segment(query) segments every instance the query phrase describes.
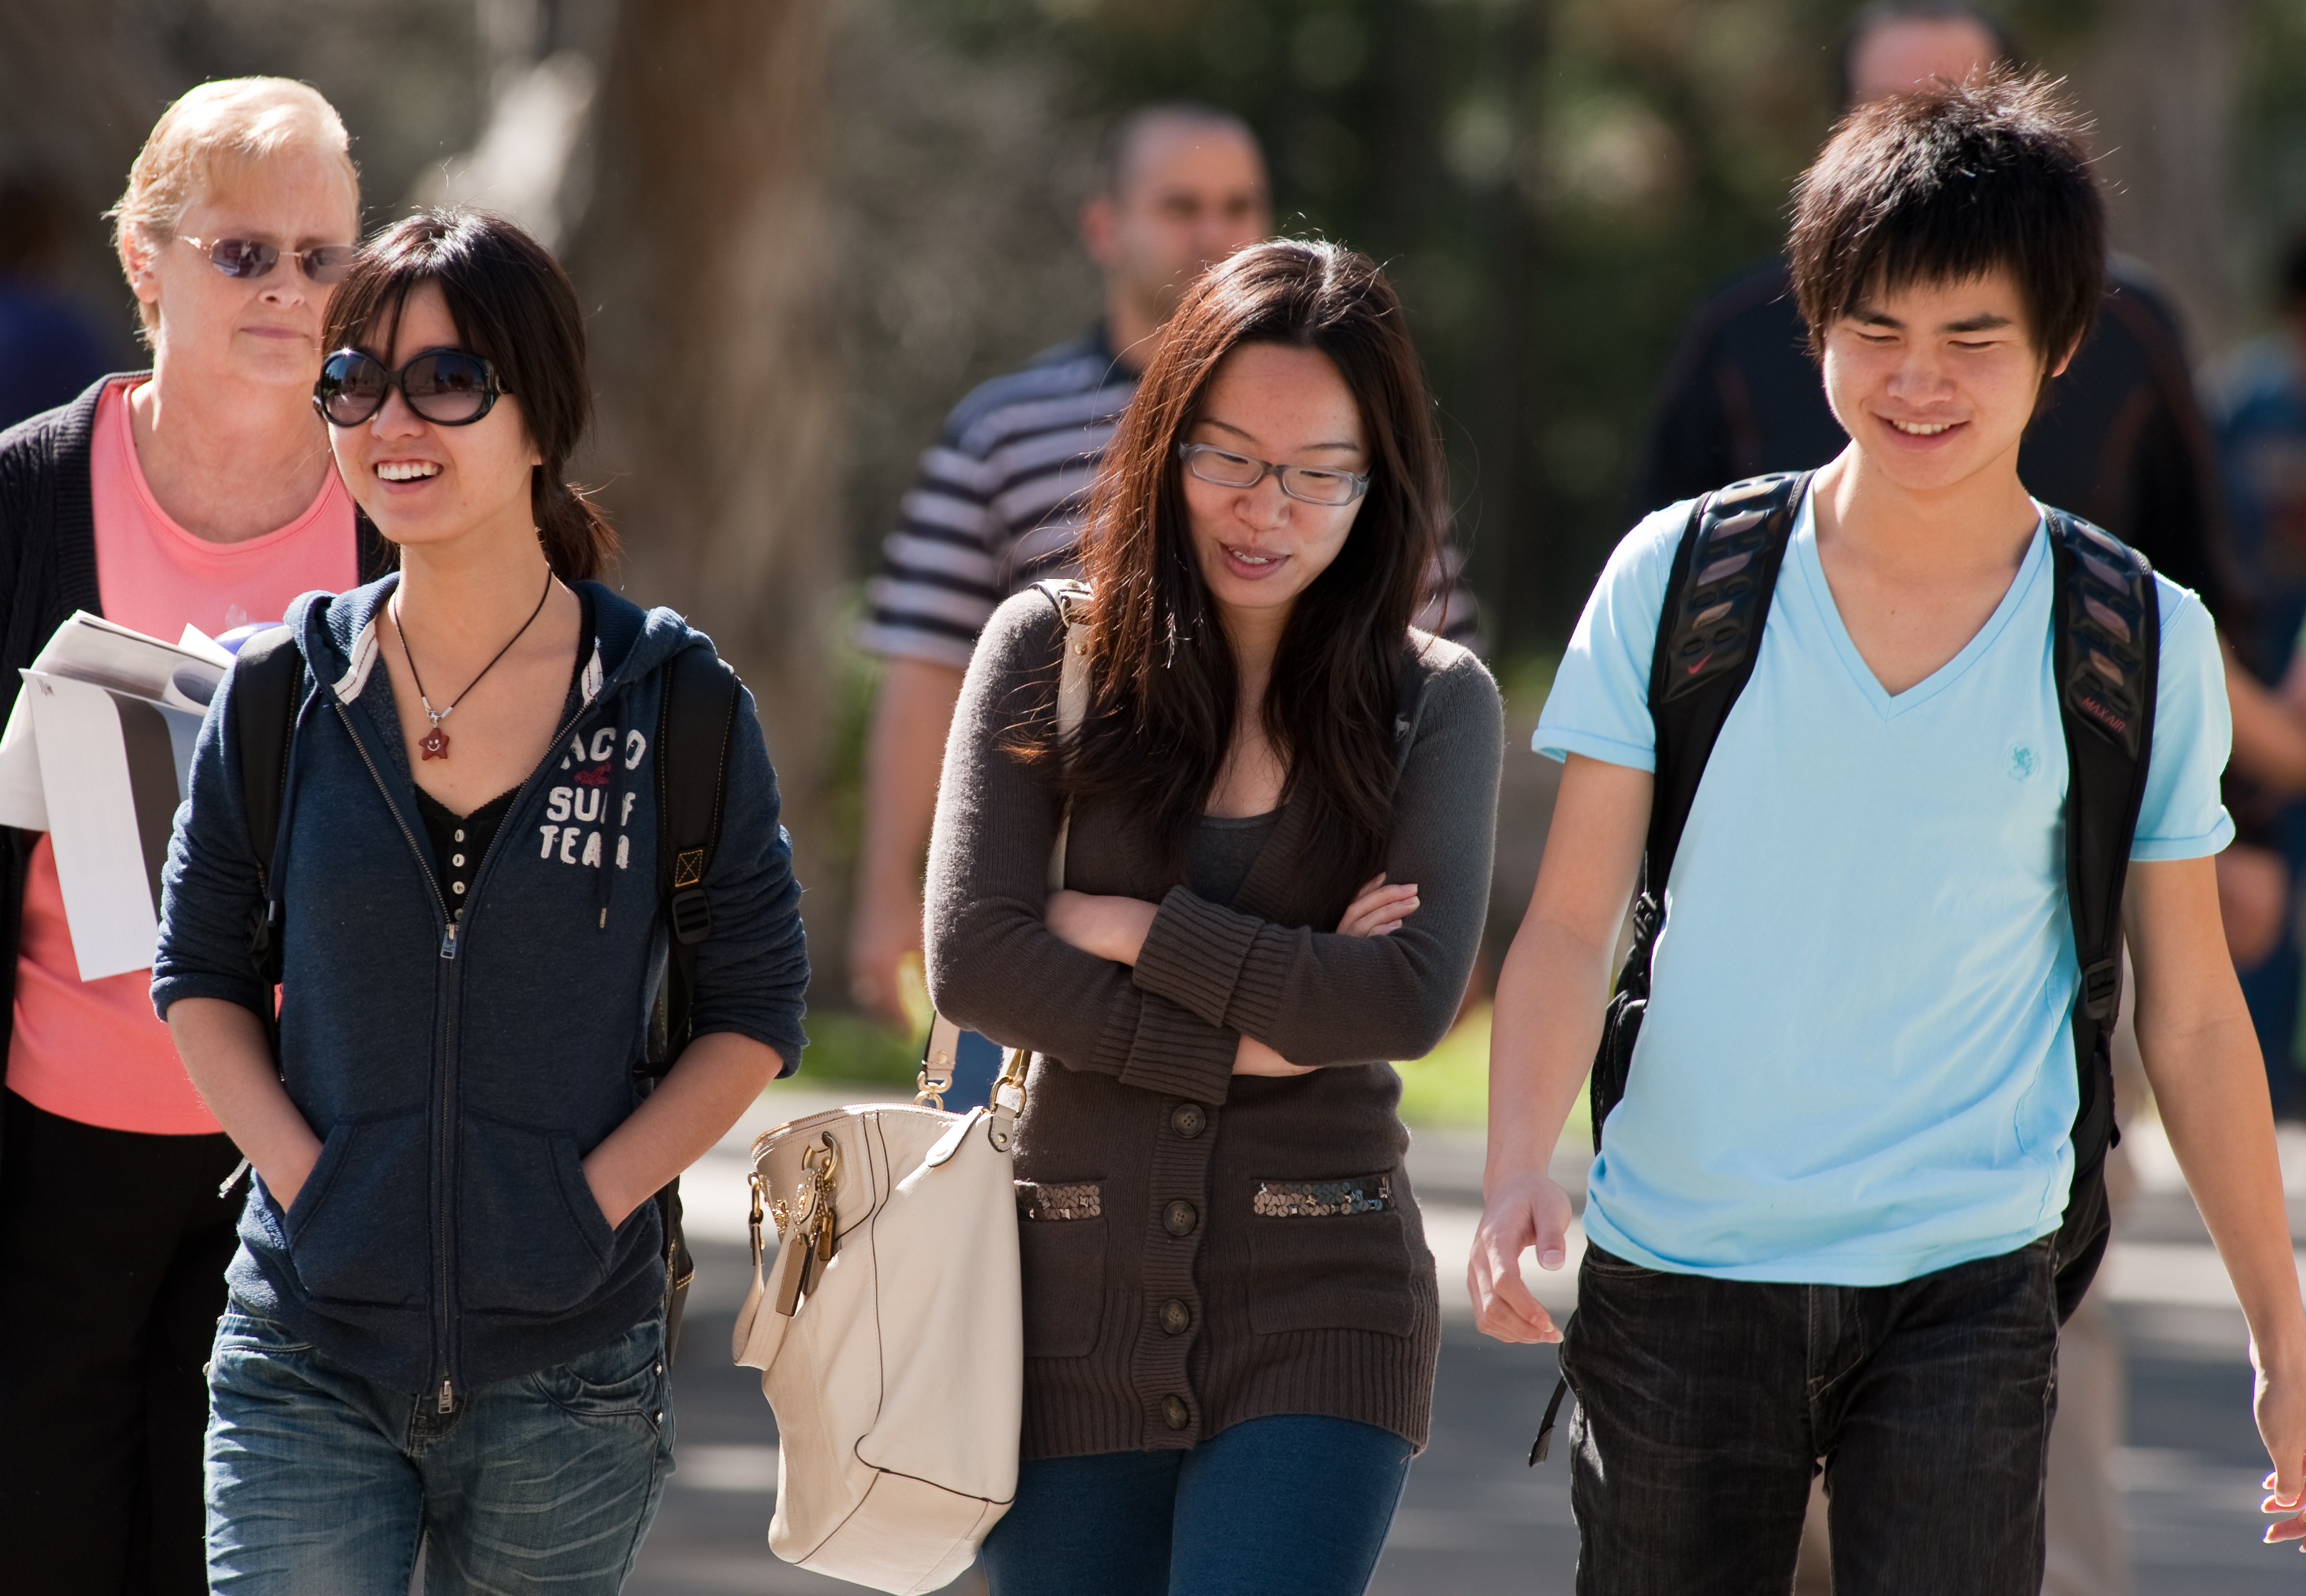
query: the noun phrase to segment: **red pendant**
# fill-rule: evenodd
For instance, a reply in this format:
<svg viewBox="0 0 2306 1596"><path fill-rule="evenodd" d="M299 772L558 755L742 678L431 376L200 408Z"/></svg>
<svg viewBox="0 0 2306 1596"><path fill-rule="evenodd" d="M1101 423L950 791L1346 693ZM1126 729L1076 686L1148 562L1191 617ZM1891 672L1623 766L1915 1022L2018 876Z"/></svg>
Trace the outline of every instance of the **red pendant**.
<svg viewBox="0 0 2306 1596"><path fill-rule="evenodd" d="M448 755L448 737L437 724L419 741L423 759L428 761L437 758L445 760Z"/></svg>

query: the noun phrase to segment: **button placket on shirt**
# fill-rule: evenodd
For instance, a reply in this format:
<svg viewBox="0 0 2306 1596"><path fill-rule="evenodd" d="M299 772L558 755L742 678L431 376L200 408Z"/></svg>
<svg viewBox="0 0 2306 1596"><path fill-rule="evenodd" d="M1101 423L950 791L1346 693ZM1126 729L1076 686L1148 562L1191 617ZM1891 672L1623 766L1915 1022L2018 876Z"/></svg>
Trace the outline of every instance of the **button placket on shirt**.
<svg viewBox="0 0 2306 1596"><path fill-rule="evenodd" d="M1166 1436L1160 1445L1174 1445L1179 1437L1190 1441L1200 1419L1186 1361L1200 1319L1199 1286L1193 1272L1200 1249L1213 1139L1204 1136L1212 1121L1209 1110L1198 1102L1174 1102L1162 1113L1154 1139L1152 1216L1156 1228L1149 1239L1146 1282L1149 1318L1160 1334L1138 1343L1133 1381L1145 1402L1153 1435Z"/></svg>

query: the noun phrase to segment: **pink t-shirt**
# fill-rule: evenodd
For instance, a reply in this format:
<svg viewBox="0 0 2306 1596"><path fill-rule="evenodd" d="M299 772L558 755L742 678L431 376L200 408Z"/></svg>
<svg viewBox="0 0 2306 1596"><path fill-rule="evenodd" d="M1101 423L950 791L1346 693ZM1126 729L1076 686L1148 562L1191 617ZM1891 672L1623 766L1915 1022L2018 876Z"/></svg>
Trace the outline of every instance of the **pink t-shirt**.
<svg viewBox="0 0 2306 1596"><path fill-rule="evenodd" d="M295 595L317 589L340 592L358 582L353 500L332 468L314 502L291 523L260 537L229 545L200 539L174 522L155 499L135 453L126 383L118 383L99 397L91 442L91 486L98 591L107 619L174 643L188 622L213 636L243 624L279 619ZM133 971L84 983L80 980L51 845L43 834L30 855L6 1077L7 1088L49 1113L99 1127L153 1134L207 1134L219 1129L199 1099L150 1004L149 971Z"/></svg>

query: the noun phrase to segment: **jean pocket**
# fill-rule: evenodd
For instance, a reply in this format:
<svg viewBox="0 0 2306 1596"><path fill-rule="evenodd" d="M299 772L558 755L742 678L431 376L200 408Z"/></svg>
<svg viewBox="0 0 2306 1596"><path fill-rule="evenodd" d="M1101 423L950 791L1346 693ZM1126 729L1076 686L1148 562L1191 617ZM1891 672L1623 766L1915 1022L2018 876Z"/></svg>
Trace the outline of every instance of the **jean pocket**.
<svg viewBox="0 0 2306 1596"><path fill-rule="evenodd" d="M1250 1319L1254 1332L1270 1335L1308 1330L1352 1329L1406 1337L1414 1328L1417 1308L1408 1233L1390 1175L1373 1175L1322 1180L1261 1182L1252 1198L1249 1229L1252 1268L1249 1284Z"/></svg>
<svg viewBox="0 0 2306 1596"><path fill-rule="evenodd" d="M611 1341L578 1357L539 1371L529 1378L533 1386L555 1405L571 1413L585 1417L616 1417L644 1413L653 1421L661 1415L663 1404L664 1357L662 1320L653 1316Z"/></svg>
<svg viewBox="0 0 2306 1596"><path fill-rule="evenodd" d="M306 1294L315 1301L369 1306L408 1306L423 1301L430 1237L424 1209L429 1183L424 1117L421 1112L372 1120L340 1122L329 1128L320 1159L278 1225L293 1271Z"/></svg>
<svg viewBox="0 0 2306 1596"><path fill-rule="evenodd" d="M1099 1184L1091 1182L1055 1184L1018 1182L1019 1241L1023 1309L1023 1345L1027 1357L1057 1358L1087 1356L1097 1345L1103 1317L1107 1239Z"/></svg>
<svg viewBox="0 0 2306 1596"><path fill-rule="evenodd" d="M275 1319L252 1311L234 1302L219 1318L214 1344L215 1353L246 1352L263 1353L291 1353L310 1351L312 1345Z"/></svg>
<svg viewBox="0 0 2306 1596"><path fill-rule="evenodd" d="M469 1310L555 1317L580 1305L603 1284L617 1241L583 1174L576 1145L571 1137L466 1113L460 1125L457 1233L460 1302Z"/></svg>

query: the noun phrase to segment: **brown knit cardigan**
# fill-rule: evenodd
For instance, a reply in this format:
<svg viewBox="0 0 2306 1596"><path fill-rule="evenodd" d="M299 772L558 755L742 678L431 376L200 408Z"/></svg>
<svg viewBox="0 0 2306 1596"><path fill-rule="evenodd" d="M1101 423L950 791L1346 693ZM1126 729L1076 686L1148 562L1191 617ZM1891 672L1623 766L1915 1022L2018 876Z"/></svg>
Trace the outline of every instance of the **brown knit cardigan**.
<svg viewBox="0 0 2306 1596"><path fill-rule="evenodd" d="M1486 912L1502 739L1500 699L1484 667L1462 647L1413 633L1403 670L1390 879L1419 885L1422 908L1382 939L1334 935L1342 903L1311 900L1302 861L1309 817L1293 799L1230 906L1206 902L1178 883L1140 815L1116 800L1080 805L1069 831L1067 885L1087 892L1133 896L1161 906L1134 969L1070 947L1045 926L1046 870L1060 809L1048 774L1001 750L1005 735L1052 699L1061 633L1052 601L1029 591L1000 607L976 649L947 748L929 860L927 973L940 1011L1001 1043L1036 1050L1017 1147L1027 1358L1022 1454L1029 1458L1189 1447L1240 1421L1271 1414L1324 1414L1375 1425L1424 1445L1439 1338L1435 1267L1405 1174L1395 1060L1420 1057L1442 1037L1458 1006ZM1234 1078L1230 1066L1243 1033L1318 1071L1298 1078Z"/></svg>

